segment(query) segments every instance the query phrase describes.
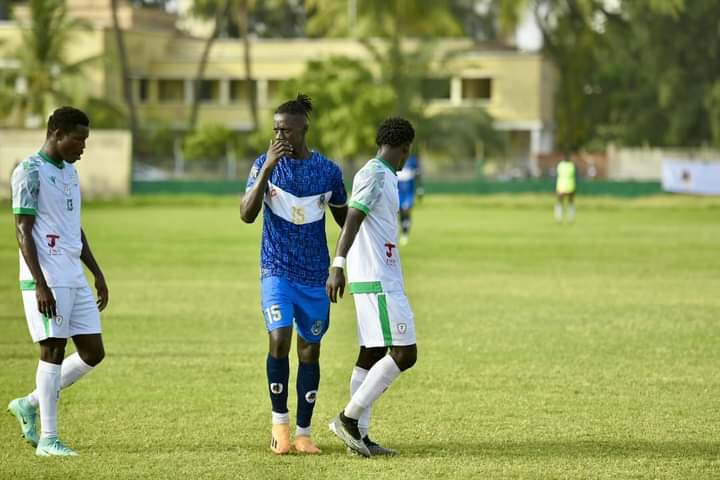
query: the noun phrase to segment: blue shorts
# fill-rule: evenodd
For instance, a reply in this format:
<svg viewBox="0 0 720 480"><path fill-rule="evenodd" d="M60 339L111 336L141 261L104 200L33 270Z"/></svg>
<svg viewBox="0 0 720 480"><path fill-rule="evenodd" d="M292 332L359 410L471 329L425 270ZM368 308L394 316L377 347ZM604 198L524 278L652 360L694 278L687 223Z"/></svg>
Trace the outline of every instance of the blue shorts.
<svg viewBox="0 0 720 480"><path fill-rule="evenodd" d="M414 180L409 182L398 182L399 201L400 209L403 210L407 210L413 207L415 198L415 184Z"/></svg>
<svg viewBox="0 0 720 480"><path fill-rule="evenodd" d="M311 287L294 282L282 277L266 277L261 280L261 303L266 327L269 332L281 328L293 326L293 319L299 336L309 343L319 343L329 327L329 321L330 301L324 287Z"/></svg>

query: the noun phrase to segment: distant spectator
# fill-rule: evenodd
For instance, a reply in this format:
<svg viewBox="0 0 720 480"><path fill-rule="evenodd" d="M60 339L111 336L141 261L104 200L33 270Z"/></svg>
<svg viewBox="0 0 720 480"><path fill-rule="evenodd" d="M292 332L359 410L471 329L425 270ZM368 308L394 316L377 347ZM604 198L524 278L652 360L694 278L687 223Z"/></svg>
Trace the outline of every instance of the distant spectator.
<svg viewBox="0 0 720 480"><path fill-rule="evenodd" d="M576 167L571 158L570 155L566 155L557 165L556 193L557 199L554 210L556 222L563 222L564 217L568 223L572 223L575 218L575 213L574 198L576 190Z"/></svg>

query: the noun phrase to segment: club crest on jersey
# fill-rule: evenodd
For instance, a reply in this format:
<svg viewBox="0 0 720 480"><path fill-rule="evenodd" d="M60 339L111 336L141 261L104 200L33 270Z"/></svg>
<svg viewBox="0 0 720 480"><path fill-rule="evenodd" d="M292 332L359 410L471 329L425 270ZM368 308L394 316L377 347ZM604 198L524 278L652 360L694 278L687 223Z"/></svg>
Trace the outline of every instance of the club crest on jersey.
<svg viewBox="0 0 720 480"><path fill-rule="evenodd" d="M319 197L318 202L318 206L320 209L324 209L326 204L326 201L325 194L321 194Z"/></svg>
<svg viewBox="0 0 720 480"><path fill-rule="evenodd" d="M55 323L59 326L61 326L62 323L64 319L63 319L62 315L57 314L55 318Z"/></svg>
<svg viewBox="0 0 720 480"><path fill-rule="evenodd" d="M270 386L270 390L272 394L278 395L282 393L284 389L284 387L282 383L271 383Z"/></svg>
<svg viewBox="0 0 720 480"><path fill-rule="evenodd" d="M403 323L401 323L397 325L397 329L400 334L402 334L406 333L407 329L407 324Z"/></svg>

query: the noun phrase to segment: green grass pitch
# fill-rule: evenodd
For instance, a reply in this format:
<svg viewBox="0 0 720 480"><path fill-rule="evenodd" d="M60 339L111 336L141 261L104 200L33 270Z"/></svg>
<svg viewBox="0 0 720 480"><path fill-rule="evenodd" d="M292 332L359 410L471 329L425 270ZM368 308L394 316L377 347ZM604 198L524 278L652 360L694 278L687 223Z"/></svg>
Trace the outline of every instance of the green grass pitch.
<svg viewBox="0 0 720 480"><path fill-rule="evenodd" d="M259 306L258 259L260 223L250 226L240 222L236 198L141 198L85 206L83 226L110 285L110 305L103 318L107 358L96 371L61 394L60 436L82 455L74 459L39 459L21 439L14 418L0 415L0 479L49 478L407 479L454 478L720 478L720 200L664 196L635 200L579 197L576 225L555 225L550 196L492 197L430 196L418 207L410 244L401 250L408 294L417 317L419 363L397 381L375 407L371 436L402 453L399 458L367 460L349 456L327 428L327 422L347 401L349 377L357 349L351 296L332 309L331 327L323 343L321 387L312 428L323 455L274 457L268 450L270 417L264 374L267 341ZM17 252L8 202L0 222L0 396L2 404L33 389L37 352L27 333L17 281ZM295 357L291 356L290 411L294 418ZM332 250L338 229L328 224Z"/></svg>

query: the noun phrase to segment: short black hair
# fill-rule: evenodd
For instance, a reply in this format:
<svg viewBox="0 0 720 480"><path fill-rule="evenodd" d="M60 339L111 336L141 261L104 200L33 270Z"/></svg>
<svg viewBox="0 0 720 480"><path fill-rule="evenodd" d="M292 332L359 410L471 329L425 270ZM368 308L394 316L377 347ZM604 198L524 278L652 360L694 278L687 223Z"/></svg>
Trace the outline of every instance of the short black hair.
<svg viewBox="0 0 720 480"><path fill-rule="evenodd" d="M388 145L392 147L397 147L403 145L412 143L415 136L414 128L408 120L398 117L391 117L383 121L377 130L376 141L377 146Z"/></svg>
<svg viewBox="0 0 720 480"><path fill-rule="evenodd" d="M275 112L277 114L281 114L302 115L306 118L308 118L313 108L311 98L305 94L298 93L296 99L285 102L278 107Z"/></svg>
<svg viewBox="0 0 720 480"><path fill-rule="evenodd" d="M57 130L66 133L73 131L79 125L89 127L90 122L88 116L82 111L73 107L68 106L64 106L55 110L49 117L47 125L47 134L48 136L53 132Z"/></svg>

